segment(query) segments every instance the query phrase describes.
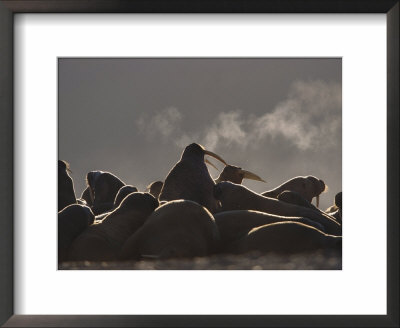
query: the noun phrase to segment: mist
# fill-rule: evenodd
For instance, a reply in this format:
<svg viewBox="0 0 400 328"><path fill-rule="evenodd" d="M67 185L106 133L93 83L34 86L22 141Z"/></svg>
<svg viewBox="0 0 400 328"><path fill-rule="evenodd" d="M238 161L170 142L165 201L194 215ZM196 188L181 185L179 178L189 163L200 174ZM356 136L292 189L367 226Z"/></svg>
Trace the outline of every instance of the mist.
<svg viewBox="0 0 400 328"><path fill-rule="evenodd" d="M180 148L185 146L192 140L197 140L207 148L213 151L219 145L233 145L242 150L248 147L255 148L266 142L274 143L276 138L281 137L301 150L318 149L332 149L340 138L341 128L341 115L337 115L341 109L341 85L337 83L328 83L321 81L298 81L292 84L288 97L271 110L267 109L263 115L259 116L247 114L241 110L235 110L219 113L210 125L202 128L204 130L190 131L182 123L183 114L176 107L170 107L159 111L147 121L143 116L137 121L141 132L148 137L168 138L170 142Z"/></svg>

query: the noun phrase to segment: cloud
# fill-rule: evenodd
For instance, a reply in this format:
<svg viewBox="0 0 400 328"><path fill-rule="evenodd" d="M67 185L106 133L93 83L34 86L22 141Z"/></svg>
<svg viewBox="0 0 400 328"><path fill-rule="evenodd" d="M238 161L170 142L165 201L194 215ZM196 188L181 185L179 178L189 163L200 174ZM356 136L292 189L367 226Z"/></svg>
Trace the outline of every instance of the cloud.
<svg viewBox="0 0 400 328"><path fill-rule="evenodd" d="M169 107L157 112L149 121L141 117L137 122L139 129L152 136L159 136L172 142L178 147L182 148L192 142L199 142L209 149L213 150L221 144L242 147L257 147L260 143L275 142L280 138L284 140L301 150L333 147L340 140L341 126L341 84L337 83L316 80L312 81L298 81L293 83L286 99L277 104L273 109L266 109L264 114L257 116L253 114L245 115L241 110L234 110L219 113L210 126L204 128L191 126L189 131L182 122L183 115L176 107Z"/></svg>
<svg viewBox="0 0 400 328"><path fill-rule="evenodd" d="M203 139L203 144L206 148L210 149L214 149L220 141L226 144L232 144L245 145L248 133L244 129L245 122L242 118L242 113L239 111L233 111L231 112L223 112L218 115L211 127L207 128L205 132L205 136Z"/></svg>
<svg viewBox="0 0 400 328"><path fill-rule="evenodd" d="M270 113L266 113L255 121L253 131L254 135L258 140L262 140L268 137L275 138L281 136L302 150L313 148L326 147L331 147L338 141L337 137L341 130L341 85L338 83L329 83L322 81L313 81L309 82L299 81L294 83L287 99L277 105L275 109Z"/></svg>
<svg viewBox="0 0 400 328"><path fill-rule="evenodd" d="M143 117L141 117L137 120L136 124L140 132L145 133L149 137L162 136L160 137L165 138L170 137L178 126L182 118L182 115L177 108L173 107L168 107L155 113L151 118L147 120Z"/></svg>

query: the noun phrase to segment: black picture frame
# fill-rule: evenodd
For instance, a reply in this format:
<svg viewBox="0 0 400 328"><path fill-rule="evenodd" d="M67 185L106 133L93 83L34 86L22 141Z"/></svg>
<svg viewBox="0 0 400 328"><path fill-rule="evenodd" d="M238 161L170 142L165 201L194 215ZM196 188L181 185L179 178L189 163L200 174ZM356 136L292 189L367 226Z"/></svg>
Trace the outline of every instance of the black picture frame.
<svg viewBox="0 0 400 328"><path fill-rule="evenodd" d="M6 327L129 327L168 326L185 327L204 326L313 327L399 327L399 145L399 0L220 0L73 0L26 0L1 0L0 5L0 123L0 206L1 210L0 221L0 323ZM153 315L149 316L109 315L14 315L13 304L14 277L13 266L13 183L14 166L13 157L13 20L15 13L384 13L387 17L387 315L345 315L296 315L284 316L280 315L228 316L221 315L205 316Z"/></svg>

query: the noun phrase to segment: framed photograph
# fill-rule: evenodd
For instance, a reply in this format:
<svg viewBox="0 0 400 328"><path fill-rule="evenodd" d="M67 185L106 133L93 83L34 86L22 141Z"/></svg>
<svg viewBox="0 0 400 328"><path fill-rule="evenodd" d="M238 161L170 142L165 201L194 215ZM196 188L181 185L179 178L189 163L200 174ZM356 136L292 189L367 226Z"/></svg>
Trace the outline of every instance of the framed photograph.
<svg viewBox="0 0 400 328"><path fill-rule="evenodd" d="M0 1L1 41L1 148L4 155L1 159L1 219L0 322L5 326L245 326L398 326L398 157L399 1L355 1L344 4L334 1L301 3L289 0L277 3L263 1L255 2L209 3L110 1L73 2L65 1ZM339 252L282 262L276 257L256 257L242 261L219 259L211 261L161 262L159 252L141 246L139 255L144 261L132 262L124 268L118 263L57 262L57 175L54 163L58 159L66 160L75 186L75 199L86 203L85 188L94 201L93 181L105 169L142 191L153 181L165 179L181 155L191 142L199 142L201 151L210 155L209 171L213 180L218 178L218 160L242 167L253 180L242 183L255 192L270 190L299 172L324 178L324 194L312 195L323 210L332 204L336 193L344 189L345 216ZM221 207L239 204L237 198L230 202L221 196L222 186L212 191ZM118 213L119 207L105 209L101 206L89 205L100 221L102 213ZM214 213L213 205L205 201L204 206ZM238 249L246 249L250 243L243 242ZM183 248L170 252L190 252Z"/></svg>
<svg viewBox="0 0 400 328"><path fill-rule="evenodd" d="M340 209L333 210L332 217L319 210L333 206L335 196L340 201L342 171L342 65L341 58L226 58L222 57L116 58L69 58L58 58L58 158L68 162L70 173L64 162L60 162L59 193L59 269L66 269L221 269L317 270L341 268ZM335 237L323 237L323 242L317 241L322 235L316 234L312 244L302 243L300 237L310 232L309 228L295 234L298 241L289 242L289 231L280 240L285 246L279 244L251 246L242 237L251 230L266 224L287 223L266 228L303 229L299 222L308 226L315 223L315 228ZM130 206L124 196L138 190L142 192L151 191L147 201L156 203L185 199L201 205L210 212L198 215L187 208L190 203L164 205L148 217L149 211ZM110 247L109 242L103 239L109 252L96 250L87 252L90 236L105 230L108 237L124 247ZM259 247L277 251L285 249L285 255L267 258L240 256L251 251L257 251ZM75 229L69 229L72 217L80 217L75 211L82 212L84 232L77 240ZM295 193L304 198L304 207L283 198ZM316 261L295 260L294 255L303 252ZM93 213L89 219L83 213L88 208L76 203L76 199L90 207ZM131 225L119 225L123 217L134 218ZM194 222L203 222L205 231L194 229ZM289 223L295 216L313 218L313 222L302 219ZM197 151L204 152L205 159L192 155ZM86 229L86 224L91 218L96 222ZM250 197L240 204L238 197ZM129 198L147 196L136 194ZM181 221L176 218L184 212Z"/></svg>

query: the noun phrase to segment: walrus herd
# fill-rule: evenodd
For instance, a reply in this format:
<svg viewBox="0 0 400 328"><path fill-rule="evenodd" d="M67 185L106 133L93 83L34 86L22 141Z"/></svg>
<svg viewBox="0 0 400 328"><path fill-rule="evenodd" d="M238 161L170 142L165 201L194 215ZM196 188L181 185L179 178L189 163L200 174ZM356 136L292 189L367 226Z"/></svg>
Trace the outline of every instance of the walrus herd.
<svg viewBox="0 0 400 328"><path fill-rule="evenodd" d="M319 209L319 196L328 189L323 180L310 176L300 176L289 180L274 189L261 193L257 193L242 185L243 178L265 182L261 177L240 167L228 164L223 158L193 142L183 150L181 157L163 180L150 183L145 191L141 192L135 187L124 182L112 173L103 171L90 171L86 177L87 186L80 198L76 197L68 163L62 160L58 160L58 262L81 261L133 261L175 258L205 257L217 254L245 254L251 251L280 254L284 256L316 251L334 251L342 253L342 192L336 195L333 206L325 211ZM206 164L214 166L205 156L211 156L225 165L219 177L213 181ZM311 203L316 197L316 207Z"/></svg>

